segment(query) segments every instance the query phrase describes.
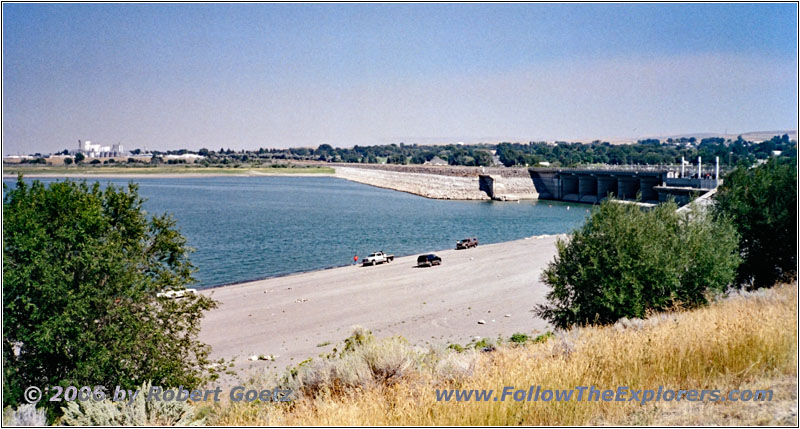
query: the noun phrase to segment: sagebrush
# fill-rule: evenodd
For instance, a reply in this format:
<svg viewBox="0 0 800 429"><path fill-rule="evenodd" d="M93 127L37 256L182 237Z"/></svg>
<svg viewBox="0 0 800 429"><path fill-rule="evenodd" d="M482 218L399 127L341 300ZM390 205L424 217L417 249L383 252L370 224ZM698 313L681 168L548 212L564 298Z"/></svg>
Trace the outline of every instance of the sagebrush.
<svg viewBox="0 0 800 429"><path fill-rule="evenodd" d="M66 426L194 426L204 424L204 419L197 417L197 409L186 401L147 401L144 394L150 391L151 383L147 382L140 387L140 393L132 403L125 401L112 401L108 399L97 401L92 400L68 402L62 410L63 414L57 423Z"/></svg>

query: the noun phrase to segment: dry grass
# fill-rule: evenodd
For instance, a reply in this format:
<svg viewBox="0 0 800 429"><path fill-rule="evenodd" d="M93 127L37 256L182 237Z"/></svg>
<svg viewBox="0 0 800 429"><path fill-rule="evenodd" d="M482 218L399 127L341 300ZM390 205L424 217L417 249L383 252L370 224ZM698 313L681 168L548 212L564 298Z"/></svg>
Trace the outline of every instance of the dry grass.
<svg viewBox="0 0 800 429"><path fill-rule="evenodd" d="M741 426L774 425L797 426L798 416L797 375L783 375L779 376L759 378L753 382L746 383L740 388L749 390L768 389L773 390L774 396L772 401L755 402L722 402L718 403L698 402L673 402L660 404L658 409L653 409L651 418L644 420L645 424L660 426L695 426L711 424L725 426ZM627 424L638 424L634 419Z"/></svg>
<svg viewBox="0 0 800 429"><path fill-rule="evenodd" d="M463 377L445 377L438 369L439 363L404 367L404 373L389 383L367 384L339 391L318 390L315 396L304 396L290 405L258 404L219 404L212 406L208 422L217 425L614 425L644 424L703 425L797 424L797 285L783 285L767 291L739 294L696 311L658 315L645 321L630 321L612 326L581 329L559 334L546 342L518 347L500 347L494 352L480 354L469 363L460 363L456 357L440 356L440 361L457 360L443 364L470 367ZM645 405L634 402L436 402L435 389L442 388L502 390L504 385L527 389L531 384L558 390L591 385L605 390L627 385L633 389L720 389L773 388L775 395L773 402L651 402Z"/></svg>

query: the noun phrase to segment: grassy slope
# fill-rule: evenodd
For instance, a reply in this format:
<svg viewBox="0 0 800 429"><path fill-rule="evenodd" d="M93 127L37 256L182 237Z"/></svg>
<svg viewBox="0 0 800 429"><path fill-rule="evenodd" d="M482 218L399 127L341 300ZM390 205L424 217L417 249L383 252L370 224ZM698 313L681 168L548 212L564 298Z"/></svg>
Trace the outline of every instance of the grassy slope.
<svg viewBox="0 0 800 429"><path fill-rule="evenodd" d="M208 174L212 175L225 174L333 174L335 169L327 167L265 168L254 168L244 167L240 168L222 167L166 166L123 167L117 166L50 166L44 167L3 165L3 173L7 175L16 175L21 172L25 175L32 174L54 175L73 174L89 175L93 174L102 175L153 174Z"/></svg>
<svg viewBox="0 0 800 429"><path fill-rule="evenodd" d="M367 388L361 391L298 400L291 406L268 404L219 404L205 408L211 424L224 425L629 425L710 425L797 424L797 285L784 285L773 289L726 299L705 308L683 313L661 315L628 327L620 326L581 329L558 335L547 342L516 347L500 347L496 352L479 354L472 374L459 382L445 381L435 375L418 371L408 374L395 384ZM435 402L436 388L499 389L507 385L526 388L531 385L562 389L592 384L602 389L629 386L633 389L656 389L660 386L675 389L773 389L775 394L773 402L651 402L647 404L595 402Z"/></svg>

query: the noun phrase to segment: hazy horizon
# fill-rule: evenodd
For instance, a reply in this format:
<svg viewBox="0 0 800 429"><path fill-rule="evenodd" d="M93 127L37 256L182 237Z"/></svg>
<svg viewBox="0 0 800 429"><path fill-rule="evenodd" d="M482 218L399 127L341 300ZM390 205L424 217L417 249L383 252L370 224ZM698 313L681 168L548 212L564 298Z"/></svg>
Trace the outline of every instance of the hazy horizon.
<svg viewBox="0 0 800 429"><path fill-rule="evenodd" d="M3 4L3 153L51 152L76 147L78 139L133 148L168 149L294 147L328 144L341 147L405 142L418 144L493 141L628 139L698 133L737 133L797 129L797 5L791 4L169 4Z"/></svg>

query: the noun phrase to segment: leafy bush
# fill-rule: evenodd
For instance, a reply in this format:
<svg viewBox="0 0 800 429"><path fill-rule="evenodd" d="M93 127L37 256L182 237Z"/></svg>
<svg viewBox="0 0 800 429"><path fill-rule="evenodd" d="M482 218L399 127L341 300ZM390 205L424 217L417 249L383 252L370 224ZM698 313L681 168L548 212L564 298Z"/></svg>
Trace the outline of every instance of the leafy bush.
<svg viewBox="0 0 800 429"><path fill-rule="evenodd" d="M458 353L460 353L464 351L465 350L464 347L459 344L455 343L450 343L452 344L448 344L447 349L452 350Z"/></svg>
<svg viewBox="0 0 800 429"><path fill-rule="evenodd" d="M644 317L650 310L664 310L675 306L692 307L706 303L705 290L723 291L732 281L739 262L736 233L732 225L723 218L716 221L702 211L695 210L690 220L687 215L676 213L677 206L673 203L664 203L646 212L635 205L606 201L593 211L586 223L574 232L570 241L557 241L557 255L542 274L542 280L553 288L547 295L549 303L537 307L537 313L560 328L577 325L613 323L623 317Z"/></svg>
<svg viewBox="0 0 800 429"><path fill-rule="evenodd" d="M82 401L68 402L63 409L63 415L58 423L67 426L194 426L203 424L203 419L197 418L195 407L185 401L146 401L144 394L150 390L151 383L147 382L140 387L140 393L132 403L125 401L119 401L115 402L108 399L101 401Z"/></svg>
<svg viewBox="0 0 800 429"><path fill-rule="evenodd" d="M737 279L739 283L755 288L771 286L779 281L788 282L797 275L797 171L796 158L770 159L766 164L751 169L740 167L728 174L715 197L717 214L731 218L741 237L740 246L743 262L739 268Z"/></svg>
<svg viewBox="0 0 800 429"><path fill-rule="evenodd" d="M545 333L537 335L533 337L529 335L522 333L515 333L510 336L508 340L515 345L519 345L524 344L529 342L533 344L542 343L546 342L555 335L550 331L545 332ZM481 346L492 348L492 345L488 343L488 339L483 339L480 345Z"/></svg>
<svg viewBox="0 0 800 429"><path fill-rule="evenodd" d="M192 281L192 266L187 257L186 241L175 228L175 222L168 216L146 216L135 184L130 184L126 190L71 181L57 182L45 187L39 180L27 185L20 176L15 189L7 191L3 205L3 405L18 405L25 387L54 385L121 386L130 390L148 380L163 386L196 386L206 379L209 347L196 340L203 311L215 307L215 302L204 295L187 293L180 299L157 297L158 292L181 290Z"/></svg>
<svg viewBox="0 0 800 429"><path fill-rule="evenodd" d="M475 339L466 345L466 349L478 349L488 351L494 350L496 344L492 339L488 338L482 338L478 339Z"/></svg>
<svg viewBox="0 0 800 429"><path fill-rule="evenodd" d="M510 337L510 341L514 343L524 343L528 341L529 340L529 336L525 334L521 333L515 333Z"/></svg>
<svg viewBox="0 0 800 429"><path fill-rule="evenodd" d="M554 334L550 331L548 331L543 334L541 334L533 338L532 342L535 344L539 343L543 343L550 339L554 337Z"/></svg>

